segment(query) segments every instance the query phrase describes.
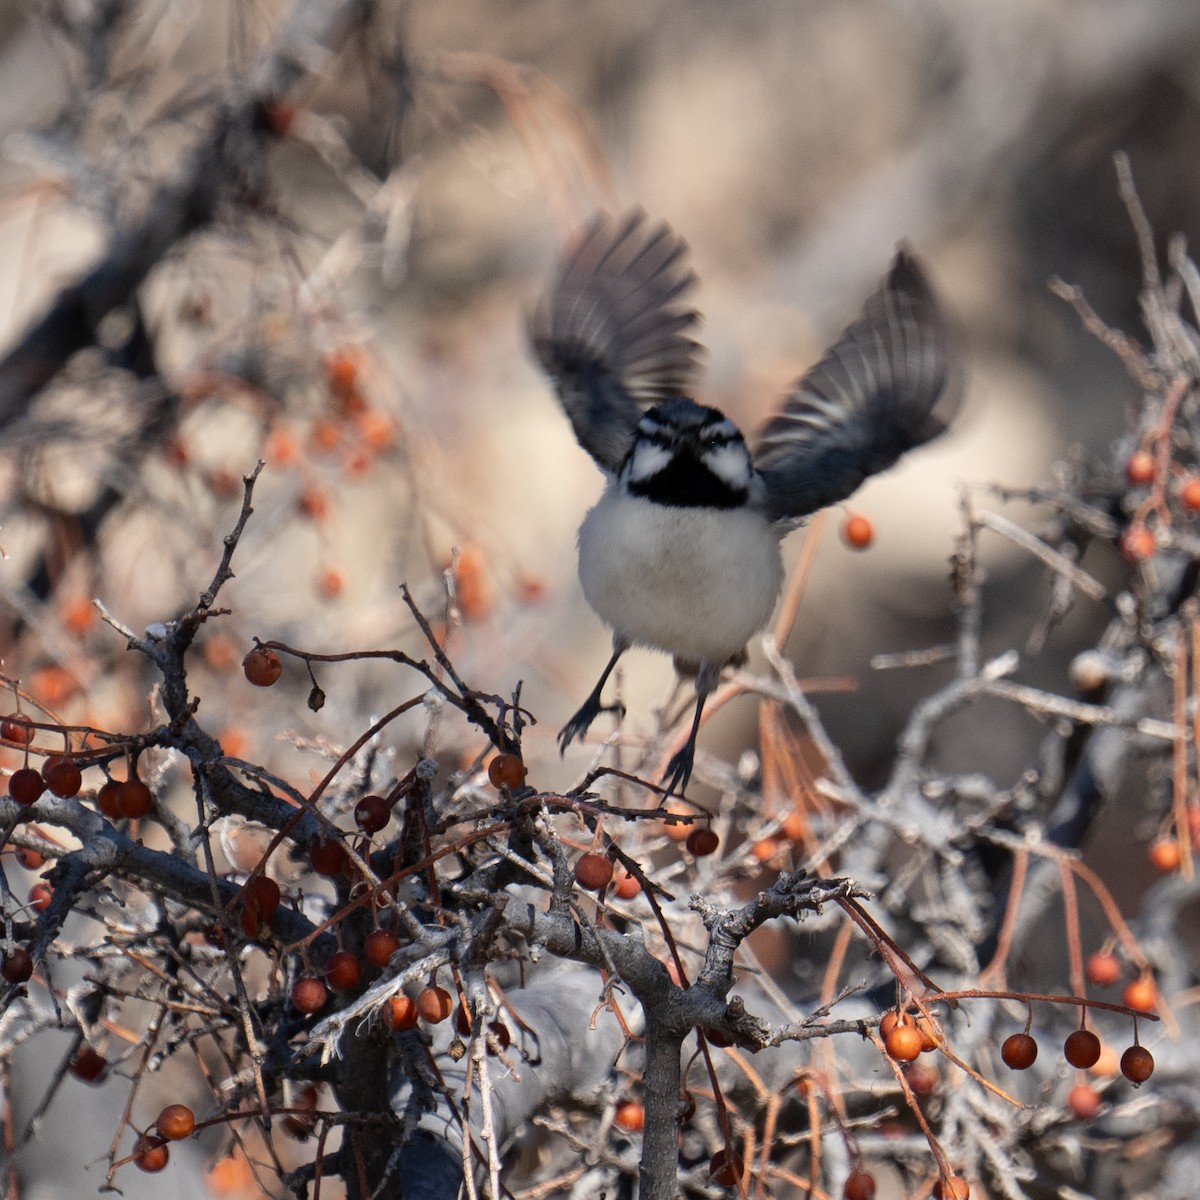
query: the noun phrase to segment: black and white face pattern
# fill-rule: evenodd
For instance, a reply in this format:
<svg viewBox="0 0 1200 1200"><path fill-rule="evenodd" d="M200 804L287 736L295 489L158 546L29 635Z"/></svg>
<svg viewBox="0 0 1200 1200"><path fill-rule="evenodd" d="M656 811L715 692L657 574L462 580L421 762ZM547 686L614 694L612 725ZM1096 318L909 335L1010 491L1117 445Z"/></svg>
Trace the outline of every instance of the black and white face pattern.
<svg viewBox="0 0 1200 1200"><path fill-rule="evenodd" d="M675 397L648 410L639 422L635 441L622 466L620 478L628 492L658 504L680 507L736 508L747 504L754 471L745 442L736 425L714 408L699 405L684 397Z"/></svg>

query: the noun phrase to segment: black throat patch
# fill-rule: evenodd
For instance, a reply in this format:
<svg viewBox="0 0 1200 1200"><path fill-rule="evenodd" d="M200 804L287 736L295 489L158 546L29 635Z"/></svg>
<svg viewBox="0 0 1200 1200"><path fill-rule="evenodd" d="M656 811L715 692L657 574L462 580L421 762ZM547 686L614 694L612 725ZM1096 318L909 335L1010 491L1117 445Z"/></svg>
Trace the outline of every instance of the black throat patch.
<svg viewBox="0 0 1200 1200"><path fill-rule="evenodd" d="M741 507L748 501L748 489L732 487L690 454L677 452L662 470L645 479L627 481L627 487L631 494L668 507L698 507L718 509L729 509Z"/></svg>

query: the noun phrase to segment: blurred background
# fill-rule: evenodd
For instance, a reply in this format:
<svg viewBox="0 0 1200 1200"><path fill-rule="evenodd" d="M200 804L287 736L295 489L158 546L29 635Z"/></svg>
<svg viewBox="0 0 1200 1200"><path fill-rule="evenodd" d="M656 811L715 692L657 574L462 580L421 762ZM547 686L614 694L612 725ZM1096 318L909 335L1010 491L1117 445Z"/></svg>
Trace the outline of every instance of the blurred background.
<svg viewBox="0 0 1200 1200"><path fill-rule="evenodd" d="M118 358L132 317L115 313L100 351L79 355L2 438L4 657L6 670L41 685L53 710L112 729L145 725L148 699L118 637L87 614L92 595L135 630L174 614L209 581L238 505L238 478L262 455L268 462L226 599L234 613L207 639L195 679L207 718L228 749L306 784L305 737L338 742L395 702L396 673L361 667L321 679L330 701L320 715L267 695L248 716L234 665L254 634L330 651L414 643L414 626L397 593L403 579L428 613L445 610L443 572L455 561L462 621L450 640L458 671L480 689L521 695L539 721L526 743L543 787L570 785L585 769L588 749L559 763L552 736L590 688L608 653L608 634L585 606L575 578L574 531L603 483L531 362L523 330L565 238L596 208L640 206L684 235L693 250L708 367L702 398L752 431L857 309L903 239L924 259L967 347L969 397L954 431L854 497L876 532L869 552L848 550L830 513L787 651L802 678L857 682L813 697L858 779L881 780L911 704L950 669L870 672L871 656L945 643L954 629L948 569L964 485L1022 488L1048 480L1062 456L1106 457L1138 389L1046 283L1054 275L1079 285L1104 321L1140 338L1140 260L1111 159L1123 149L1157 239L1200 233L1200 6L1193 0L685 0L344 5L266 0L99 2L0 9L0 341L7 347L179 170L220 106L240 97L290 22L346 9L349 28L329 52L298 54L310 74L267 115L277 136L208 229L176 245L149 274L139 298L154 368L140 374ZM985 653L1022 650L1020 678L1062 691L1070 657L1094 640L1108 613L1081 601L1043 644L1025 651L1049 593L1041 570L1010 545L986 541ZM1016 708L997 705L993 723L974 721L942 749L948 768L986 772L1006 787L1025 769L1042 730ZM673 678L665 658L628 655L620 682L632 730L650 733ZM755 739L753 703L724 709L701 736L701 749L733 759ZM1123 568L1101 546L1086 568L1111 579ZM1015 502L1004 511L1036 529L1037 509Z"/></svg>

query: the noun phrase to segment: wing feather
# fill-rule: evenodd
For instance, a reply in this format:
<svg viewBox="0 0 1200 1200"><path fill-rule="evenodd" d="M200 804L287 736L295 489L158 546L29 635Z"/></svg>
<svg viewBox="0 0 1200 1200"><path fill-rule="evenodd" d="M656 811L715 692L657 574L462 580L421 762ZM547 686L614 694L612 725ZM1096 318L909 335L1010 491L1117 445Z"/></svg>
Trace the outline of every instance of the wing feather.
<svg viewBox="0 0 1200 1200"><path fill-rule="evenodd" d="M881 285L868 299L858 319L847 328L819 362L797 381L778 413L762 428L753 460L765 484L765 510L773 521L792 521L848 497L869 476L891 467L903 453L936 437L948 426L961 395L961 377L951 334L920 264L902 247Z"/></svg>
<svg viewBox="0 0 1200 1200"><path fill-rule="evenodd" d="M604 470L617 471L632 443L642 409L667 398L689 391L697 369L698 343L689 335L699 318L683 299L696 280L687 263L687 244L665 225L651 225L639 209L616 219L603 215L594 218L562 262L550 291L533 316L529 330L534 352L553 384L578 440Z"/></svg>

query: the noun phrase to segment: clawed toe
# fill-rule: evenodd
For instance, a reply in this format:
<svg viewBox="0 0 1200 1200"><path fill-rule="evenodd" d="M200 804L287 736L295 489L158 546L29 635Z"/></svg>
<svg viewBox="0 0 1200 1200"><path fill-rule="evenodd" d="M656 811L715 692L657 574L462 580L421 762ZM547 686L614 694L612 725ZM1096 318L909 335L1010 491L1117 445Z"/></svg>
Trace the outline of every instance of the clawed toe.
<svg viewBox="0 0 1200 1200"><path fill-rule="evenodd" d="M670 760L663 777L666 788L664 799L676 794L682 795L688 784L692 773L695 745L690 739Z"/></svg>
<svg viewBox="0 0 1200 1200"><path fill-rule="evenodd" d="M573 741L584 736L596 718L603 713L616 713L622 719L626 711L623 704L601 705L590 701L585 703L563 727L557 738L561 756Z"/></svg>

